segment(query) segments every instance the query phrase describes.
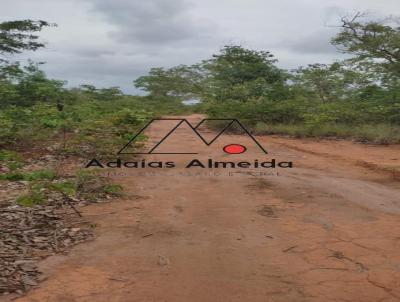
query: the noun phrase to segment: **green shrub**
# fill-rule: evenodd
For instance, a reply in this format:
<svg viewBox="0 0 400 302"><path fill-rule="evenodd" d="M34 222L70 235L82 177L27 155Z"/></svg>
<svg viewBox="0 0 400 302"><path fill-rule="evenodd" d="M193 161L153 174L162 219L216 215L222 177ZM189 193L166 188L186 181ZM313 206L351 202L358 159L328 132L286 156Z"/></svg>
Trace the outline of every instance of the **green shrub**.
<svg viewBox="0 0 400 302"><path fill-rule="evenodd" d="M19 181L24 180L25 176L23 173L15 172L11 172L7 173L0 175L0 180L17 181Z"/></svg>
<svg viewBox="0 0 400 302"><path fill-rule="evenodd" d="M372 125L361 125L357 126L342 124L324 124L310 128L310 125L302 124L272 124L258 123L254 128L254 133L259 135L268 134L279 134L288 135L296 137L326 137L347 138L359 141L376 143L377 144L396 144L400 143L400 126L384 124Z"/></svg>
<svg viewBox="0 0 400 302"><path fill-rule="evenodd" d="M50 189L61 192L68 195L72 196L76 194L76 184L72 182L66 181L67 182L55 183L51 183L49 186Z"/></svg>
<svg viewBox="0 0 400 302"><path fill-rule="evenodd" d="M47 179L49 180L54 179L56 175L54 171L50 170L38 170L40 171L28 172L11 172L0 175L0 180L16 181L20 181L22 180L27 181L31 181Z"/></svg>
<svg viewBox="0 0 400 302"><path fill-rule="evenodd" d="M46 200L44 195L42 193L34 192L30 192L29 194L23 195L17 198L16 203L17 201L17 204L29 207L35 206L36 205L45 204Z"/></svg>
<svg viewBox="0 0 400 302"><path fill-rule="evenodd" d="M27 174L25 175L24 180L31 181L47 179L50 180L54 179L56 175L54 171L52 170L38 170L40 171L35 171Z"/></svg>
<svg viewBox="0 0 400 302"><path fill-rule="evenodd" d="M33 182L30 186L30 190L34 192L41 192L45 190L59 192L63 193L67 195L72 196L76 194L76 184L72 182L68 181L58 182L53 182L46 180L42 181L37 181Z"/></svg>
<svg viewBox="0 0 400 302"><path fill-rule="evenodd" d="M18 153L14 151L4 150L0 150L0 161L4 161L2 162L8 161L21 162L22 160L22 156Z"/></svg>
<svg viewBox="0 0 400 302"><path fill-rule="evenodd" d="M123 189L123 187L119 185L113 184L109 184L104 186L104 192L111 195L120 195Z"/></svg>

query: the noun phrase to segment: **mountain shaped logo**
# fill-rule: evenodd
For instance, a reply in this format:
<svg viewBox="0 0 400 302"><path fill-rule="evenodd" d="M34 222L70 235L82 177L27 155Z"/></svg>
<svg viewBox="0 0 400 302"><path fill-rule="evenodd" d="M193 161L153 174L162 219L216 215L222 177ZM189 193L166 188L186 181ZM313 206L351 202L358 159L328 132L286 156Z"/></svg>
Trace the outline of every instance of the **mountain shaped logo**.
<svg viewBox="0 0 400 302"><path fill-rule="evenodd" d="M187 125L202 142L207 146L211 145L224 133L233 125L235 125L244 131L244 132L258 147L264 154L269 154L264 148L248 130L243 125L238 119L211 119L207 118L202 120L196 125L192 125L187 119L169 118L157 118L149 121L134 137L117 152L117 154L197 154L199 153L187 152L181 152L177 153L173 152L156 152L156 149L172 134L182 125ZM127 150L139 135L143 134L146 129L152 124L157 121L177 121L177 124L164 136L147 152L127 152ZM225 127L211 139L207 140L201 134L198 129L205 121L226 121ZM238 144L231 143L233 144L226 145L223 149L224 152L230 154L240 154L246 151L248 149L245 146Z"/></svg>

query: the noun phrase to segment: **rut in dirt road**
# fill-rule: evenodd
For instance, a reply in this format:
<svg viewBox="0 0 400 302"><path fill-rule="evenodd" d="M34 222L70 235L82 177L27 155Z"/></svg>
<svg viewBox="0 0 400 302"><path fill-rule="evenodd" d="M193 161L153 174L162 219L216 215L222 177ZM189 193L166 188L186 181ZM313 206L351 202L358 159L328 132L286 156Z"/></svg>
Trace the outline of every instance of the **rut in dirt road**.
<svg viewBox="0 0 400 302"><path fill-rule="evenodd" d="M197 146L197 141L184 129L180 129L169 140L170 147L190 149L199 148L198 160L213 159L223 161L252 161L259 159L294 162L294 169L197 169L193 171L184 168L194 155L182 155L166 158L161 155L153 155L148 160L175 161L176 167L172 169L154 169L149 167L139 170L121 169L118 180L126 189L128 198L118 201L84 208L83 215L97 226L97 240L75 247L70 255L51 257L40 266L49 278L38 287L16 301L22 302L145 301L283 301L400 301L400 215L399 182L383 170L374 171L357 163L357 158L378 164L380 159L374 155L399 158L399 147L370 147L344 142L317 142L268 137L258 137L259 141L268 148L268 155L257 153L256 146L250 144L247 137L240 135L226 135L211 148ZM221 151L224 145L232 143L249 146L245 154L229 155ZM167 129L156 125L147 134L157 140ZM194 122L200 120L200 115L187 117ZM387 163L392 169L397 164Z"/></svg>

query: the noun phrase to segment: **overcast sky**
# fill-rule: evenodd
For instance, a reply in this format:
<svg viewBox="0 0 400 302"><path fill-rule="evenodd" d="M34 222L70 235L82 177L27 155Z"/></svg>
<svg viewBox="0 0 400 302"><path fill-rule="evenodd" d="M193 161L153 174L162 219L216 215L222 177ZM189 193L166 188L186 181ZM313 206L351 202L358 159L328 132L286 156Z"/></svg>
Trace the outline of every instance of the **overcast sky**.
<svg viewBox="0 0 400 302"><path fill-rule="evenodd" d="M400 15L400 0L191 0L8 0L0 0L0 21L22 19L40 19L56 23L58 27L45 30L41 35L47 43L47 48L33 53L24 54L21 58L29 57L37 61L46 61L44 68L50 77L69 81L67 85L93 84L100 87L119 86L126 92L137 93L132 84L133 80L139 76L146 74L149 68L161 66L169 67L180 64L191 64L207 58L224 45L233 43L260 50L269 50L277 57L280 67L289 69L315 62L326 63L342 58L340 54L328 42L337 30L338 19L342 16L357 11L368 11L377 18L388 15Z"/></svg>

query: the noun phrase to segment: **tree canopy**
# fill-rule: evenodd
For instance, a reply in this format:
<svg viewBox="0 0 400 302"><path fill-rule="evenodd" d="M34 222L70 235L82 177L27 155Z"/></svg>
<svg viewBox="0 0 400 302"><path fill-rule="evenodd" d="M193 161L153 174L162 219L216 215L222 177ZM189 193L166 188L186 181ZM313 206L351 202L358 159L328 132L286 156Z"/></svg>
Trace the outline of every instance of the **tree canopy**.
<svg viewBox="0 0 400 302"><path fill-rule="evenodd" d="M8 21L0 23L0 54L4 55L9 54L13 54L20 53L26 50L36 50L45 46L44 43L39 41L39 36L34 34L36 32L40 32L44 27L55 26L55 24L51 24L43 20L35 21L27 19L27 20Z"/></svg>
<svg viewBox="0 0 400 302"><path fill-rule="evenodd" d="M381 67L386 71L398 77L400 76L400 27L398 21L392 18L388 18L382 21L362 21L363 14L358 13L352 18L342 18L341 32L332 39L332 43L338 47L340 51L354 55L353 60L364 63L367 61Z"/></svg>

